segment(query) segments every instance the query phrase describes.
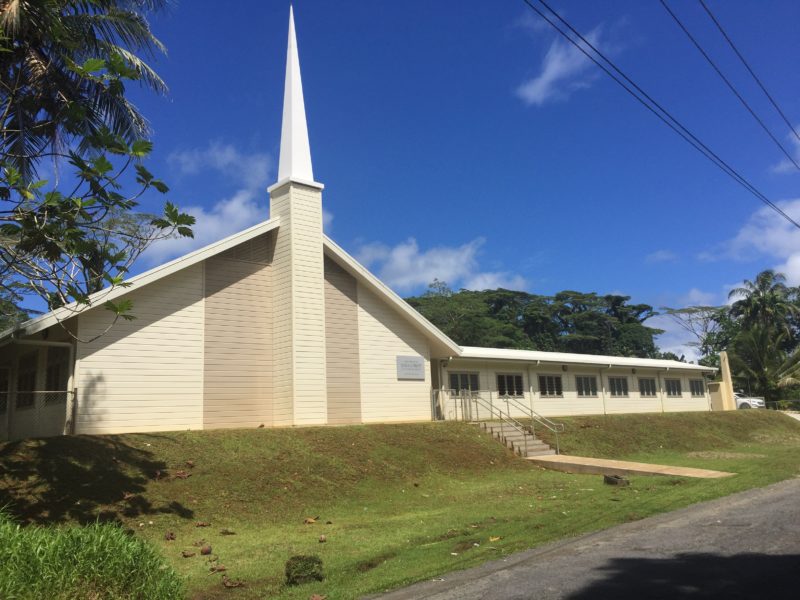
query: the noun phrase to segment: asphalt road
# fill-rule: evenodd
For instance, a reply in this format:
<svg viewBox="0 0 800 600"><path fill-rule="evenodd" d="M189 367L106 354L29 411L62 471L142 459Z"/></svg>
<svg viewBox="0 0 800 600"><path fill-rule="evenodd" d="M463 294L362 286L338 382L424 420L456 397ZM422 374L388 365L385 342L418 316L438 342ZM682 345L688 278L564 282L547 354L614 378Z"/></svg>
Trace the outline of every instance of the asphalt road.
<svg viewBox="0 0 800 600"><path fill-rule="evenodd" d="M521 553L468 570L444 575L444 581L424 582L381 596L380 600L559 599L656 599L707 598L783 600L800 598L800 479L793 479L764 488L751 490L567 541L556 543Z"/></svg>

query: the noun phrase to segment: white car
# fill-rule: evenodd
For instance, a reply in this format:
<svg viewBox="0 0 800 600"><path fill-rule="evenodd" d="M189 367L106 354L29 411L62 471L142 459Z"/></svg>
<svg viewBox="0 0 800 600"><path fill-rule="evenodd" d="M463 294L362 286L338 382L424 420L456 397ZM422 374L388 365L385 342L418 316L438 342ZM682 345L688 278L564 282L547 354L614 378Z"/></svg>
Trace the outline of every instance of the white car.
<svg viewBox="0 0 800 600"><path fill-rule="evenodd" d="M737 409L765 408L765 399L758 397L747 397L741 391L734 394Z"/></svg>

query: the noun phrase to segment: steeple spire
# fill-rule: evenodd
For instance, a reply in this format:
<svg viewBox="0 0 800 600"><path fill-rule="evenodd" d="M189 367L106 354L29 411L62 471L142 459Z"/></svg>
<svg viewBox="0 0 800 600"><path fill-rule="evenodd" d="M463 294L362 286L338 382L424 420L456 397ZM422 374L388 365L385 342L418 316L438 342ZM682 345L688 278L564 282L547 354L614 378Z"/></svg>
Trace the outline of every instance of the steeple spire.
<svg viewBox="0 0 800 600"><path fill-rule="evenodd" d="M284 99L278 177L278 183L288 180L292 180L309 183L314 182L305 110L298 52L294 21L293 10L290 4L289 29Z"/></svg>

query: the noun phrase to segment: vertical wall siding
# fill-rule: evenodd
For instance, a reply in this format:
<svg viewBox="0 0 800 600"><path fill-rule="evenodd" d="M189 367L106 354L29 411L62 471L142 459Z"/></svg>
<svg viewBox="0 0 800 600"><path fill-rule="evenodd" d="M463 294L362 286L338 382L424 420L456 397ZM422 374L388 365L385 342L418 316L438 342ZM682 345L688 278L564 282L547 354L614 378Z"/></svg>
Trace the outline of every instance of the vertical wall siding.
<svg viewBox="0 0 800 600"><path fill-rule="evenodd" d="M361 409L357 287L357 281L330 259L325 258L325 332L326 340L327 420L329 424L361 423Z"/></svg>
<svg viewBox="0 0 800 600"><path fill-rule="evenodd" d="M136 431L155 431L203 428L203 265L199 263L126 295L132 300L135 319L131 321L119 320L107 333L103 333L114 317L100 306L78 316L81 340L96 340L78 343L76 382L78 388L76 433L116 433Z"/></svg>
<svg viewBox="0 0 800 600"><path fill-rule="evenodd" d="M272 424L272 307L270 262L274 236L269 233L206 262L205 281L204 428L249 427Z"/></svg>
<svg viewBox="0 0 800 600"><path fill-rule="evenodd" d="M358 284L358 319L362 417L363 422L426 421L431 420L429 346L424 336L385 302L363 286ZM425 359L425 381L397 380L396 359L398 355L408 356L417 355Z"/></svg>

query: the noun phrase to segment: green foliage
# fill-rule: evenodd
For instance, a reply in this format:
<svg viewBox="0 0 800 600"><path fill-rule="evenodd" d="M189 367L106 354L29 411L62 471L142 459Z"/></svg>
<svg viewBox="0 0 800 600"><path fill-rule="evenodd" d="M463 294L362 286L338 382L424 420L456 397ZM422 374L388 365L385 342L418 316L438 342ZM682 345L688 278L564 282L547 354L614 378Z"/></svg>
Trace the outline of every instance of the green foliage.
<svg viewBox="0 0 800 600"><path fill-rule="evenodd" d="M19 526L6 514L0 511L0 598L11 600L35 599L70 600L80 598L98 598L142 600L177 600L184 597L183 583L174 570L167 566L157 550L144 541L130 535L117 526L109 524L63 527Z"/></svg>
<svg viewBox="0 0 800 600"><path fill-rule="evenodd" d="M80 0L33 0L4 3L0 23L0 107L4 116L0 126L0 323L17 321L19 302L27 295L38 295L51 309L73 303L87 305L91 294L105 287L121 287L132 263L153 241L173 236L192 236L193 217L181 212L168 200L161 215L136 211L141 197L148 193L167 194L169 187L140 164L153 151L145 119L127 99L125 83L132 80L161 93L167 90L162 80L138 55L165 50L150 30L145 14L163 7L167 0L102 0L87 2ZM68 163L74 173L60 176L62 189L48 189L48 182L36 177L36 167L44 159ZM116 316L126 318L127 304L105 303ZM127 171L135 171L135 182L128 188Z"/></svg>
<svg viewBox="0 0 800 600"><path fill-rule="evenodd" d="M294 555L285 563L285 569L286 583L290 586L324 580L323 563L322 559L315 555Z"/></svg>
<svg viewBox="0 0 800 600"><path fill-rule="evenodd" d="M645 326L644 322L656 314L651 306L644 304L628 304L630 298L625 296L565 291L550 297L500 289L476 292L465 290L454 293L441 282L435 281L428 292L420 296L406 299L411 305L460 345L643 357L658 357L658 352L653 337L662 331Z"/></svg>

